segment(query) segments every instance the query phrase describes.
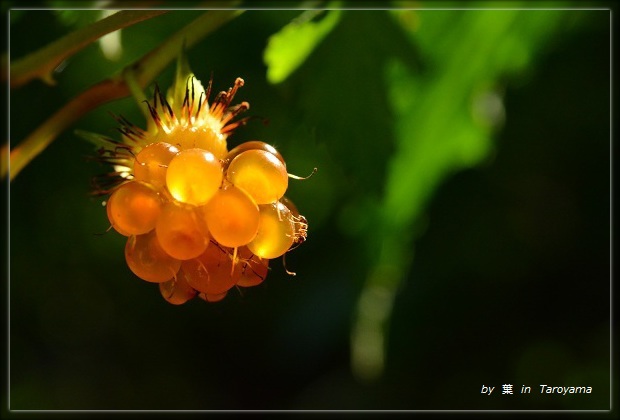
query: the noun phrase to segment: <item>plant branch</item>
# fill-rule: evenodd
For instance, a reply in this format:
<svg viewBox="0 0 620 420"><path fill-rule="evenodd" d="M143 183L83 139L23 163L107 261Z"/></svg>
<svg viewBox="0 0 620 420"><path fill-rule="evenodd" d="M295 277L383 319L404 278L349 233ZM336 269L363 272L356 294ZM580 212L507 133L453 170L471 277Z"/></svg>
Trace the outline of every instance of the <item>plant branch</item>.
<svg viewBox="0 0 620 420"><path fill-rule="evenodd" d="M63 131L88 112L104 103L125 97L130 94L130 90L124 78L125 72L130 71L138 87L143 88L153 80L178 54L181 48L189 48L205 36L240 14L244 10L211 10L203 14L173 35L159 46L115 75L91 87L72 99L62 108L54 114L10 152L10 168L2 168L2 177L8 171L11 180L35 157L40 153Z"/></svg>
<svg viewBox="0 0 620 420"><path fill-rule="evenodd" d="M49 84L55 84L52 75L55 68L66 59L106 34L115 31L168 12L167 10L138 10L134 11L120 11L85 27L79 29L16 61L10 68L10 87L15 88L23 85L35 78L39 78Z"/></svg>

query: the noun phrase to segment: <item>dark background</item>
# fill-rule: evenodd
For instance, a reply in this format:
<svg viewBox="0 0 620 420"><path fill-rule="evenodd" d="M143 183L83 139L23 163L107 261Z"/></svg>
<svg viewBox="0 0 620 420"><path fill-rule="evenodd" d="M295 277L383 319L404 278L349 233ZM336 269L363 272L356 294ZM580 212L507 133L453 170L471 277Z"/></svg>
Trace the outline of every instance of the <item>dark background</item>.
<svg viewBox="0 0 620 420"><path fill-rule="evenodd" d="M230 145L257 138L277 146L294 174L306 175L316 166L320 171L307 181L291 181L288 194L310 222L308 241L287 256L287 266L298 274L290 278L277 259L266 281L258 287L231 291L224 301L210 305L198 299L178 307L163 301L156 286L139 280L128 269L123 258L124 238L110 231L102 201L89 196L90 179L108 168L88 159L95 149L72 133L76 128L113 136L116 123L106 111L111 110L142 126L143 118L132 98L107 104L87 114L28 165L9 186L8 391L3 397L11 410L244 410L379 409L383 410L610 409L610 242L611 238L610 11L565 11L535 48L527 69L494 79L503 92L504 122L489 135L489 152L473 164L454 167L438 180L411 226L411 264L403 268L386 333L386 361L383 373L373 381L364 381L352 367L350 346L358 299L372 266L373 217L364 218L366 204L381 199L392 154L400 153L391 128L396 117L380 78L387 55L409 55L413 67L432 75L433 65L420 50L400 51L396 39L394 51L382 52L369 27L395 39L404 35L381 30L390 19L385 11L350 11L291 77L281 84L268 84L263 56L267 38L300 14L297 10L247 11L187 52L191 67L205 83L213 71L215 90L226 89L238 75L246 80L237 98L251 102L250 114L270 119L265 126L258 119L235 132ZM74 95L142 55L196 16L196 11L177 11L122 31L125 53L119 62L105 61L95 44L73 57L53 88L37 81L10 92L10 143L15 145ZM10 16L11 56L19 58L83 24L49 10L29 10ZM540 395L540 385L594 387L589 395ZM156 81L163 87L171 83L172 65ZM517 395L501 395L501 384L514 384ZM480 395L482 384L496 387L492 396ZM518 395L521 385L532 386L532 395Z"/></svg>

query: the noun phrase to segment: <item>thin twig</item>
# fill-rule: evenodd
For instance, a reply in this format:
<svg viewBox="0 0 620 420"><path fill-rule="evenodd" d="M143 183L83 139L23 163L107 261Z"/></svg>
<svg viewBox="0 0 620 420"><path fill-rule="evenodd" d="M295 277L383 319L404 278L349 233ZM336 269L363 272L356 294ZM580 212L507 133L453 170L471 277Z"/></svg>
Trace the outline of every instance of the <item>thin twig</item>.
<svg viewBox="0 0 620 420"><path fill-rule="evenodd" d="M54 69L66 59L103 36L109 33L168 12L167 10L138 10L134 11L120 11L85 27L81 28L14 62L10 68L10 87L15 88L25 84L35 78L39 78L49 84L55 83L52 77Z"/></svg>
<svg viewBox="0 0 620 420"><path fill-rule="evenodd" d="M128 96L130 91L122 75L129 67L138 86L143 88L153 80L178 54L182 47L189 48L202 38L233 18L241 14L244 10L212 10L204 13L169 38L159 46L115 75L91 87L72 99L62 108L54 114L19 144L10 153L10 168L2 167L2 176L6 175L7 169L11 180L35 157L40 153L63 131L89 111L107 102ZM3 149L2 156L7 153Z"/></svg>

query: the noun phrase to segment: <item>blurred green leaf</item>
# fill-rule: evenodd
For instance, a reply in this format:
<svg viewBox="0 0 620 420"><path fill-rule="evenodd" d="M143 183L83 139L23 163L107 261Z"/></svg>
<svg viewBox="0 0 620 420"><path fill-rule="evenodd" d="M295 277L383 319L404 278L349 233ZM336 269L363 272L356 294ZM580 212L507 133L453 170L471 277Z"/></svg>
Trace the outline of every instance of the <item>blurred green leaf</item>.
<svg viewBox="0 0 620 420"><path fill-rule="evenodd" d="M430 11L419 12L421 22L419 30L410 31L411 41L420 46L422 55L431 65L430 72L420 77L409 72L403 64L395 61L386 70L386 80L390 87L390 102L394 105L398 151L391 161L382 217L398 230L413 221L419 214L421 207L437 184L449 173L478 164L490 151L493 131L502 121L502 104L501 91L506 77L524 71L563 16L563 11L482 10L434 13ZM435 28L451 28L438 33Z"/></svg>
<svg viewBox="0 0 620 420"><path fill-rule="evenodd" d="M85 10L81 9L73 10L63 8L90 7L96 2L87 1L83 2L52 1L54 2L50 2L55 9L53 12L61 23L70 28L75 29L86 26L106 16L107 10Z"/></svg>
<svg viewBox="0 0 620 420"><path fill-rule="evenodd" d="M267 74L268 81L275 84L283 81L302 64L340 20L341 10L330 10L319 22L311 20L322 11L311 10L305 12L299 17L284 27L280 31L269 38L264 54L264 60L268 67Z"/></svg>
<svg viewBox="0 0 620 420"><path fill-rule="evenodd" d="M418 46L426 67L424 74L414 74L399 60L394 60L385 67L385 80L388 86L395 122L396 151L388 164L384 193L376 223L379 227L368 237L369 249L380 249L371 255L372 265L359 301L356 325L352 338L353 368L362 379L375 379L382 374L385 336L392 309L393 298L412 261L411 244L415 238L413 227L433 192L448 175L481 162L490 153L493 130L502 123L503 109L500 86L506 76L525 69L534 54L538 52L563 16L563 11L532 12L512 10L398 11L393 13L400 22L418 21L416 25L403 25L409 34L411 42Z"/></svg>

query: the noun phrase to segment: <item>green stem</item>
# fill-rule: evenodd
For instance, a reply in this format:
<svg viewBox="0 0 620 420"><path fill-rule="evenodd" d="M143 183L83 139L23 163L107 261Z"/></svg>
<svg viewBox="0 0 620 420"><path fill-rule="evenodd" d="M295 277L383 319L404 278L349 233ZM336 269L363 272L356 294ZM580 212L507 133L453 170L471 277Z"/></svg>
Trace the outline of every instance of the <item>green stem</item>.
<svg viewBox="0 0 620 420"><path fill-rule="evenodd" d="M1 167L3 177L8 170L11 181L35 157L40 153L63 131L89 111L104 103L125 97L131 93L124 76L128 68L132 73L137 87L143 88L148 84L175 58L182 47L189 48L204 37L244 11L242 10L211 10L203 14L173 35L159 46L117 74L91 87L71 100L62 108L54 114L10 152L10 168ZM1 155L5 156L7 151L3 150Z"/></svg>
<svg viewBox="0 0 620 420"><path fill-rule="evenodd" d="M123 78L136 103L138 107L142 112L144 116L146 121L149 121L151 118L150 114L148 110L144 105L144 103L147 99L141 86L137 82L135 73L132 68L129 67L124 70L123 74Z"/></svg>
<svg viewBox="0 0 620 420"><path fill-rule="evenodd" d="M13 63L10 68L10 87L15 88L25 84L35 78L39 78L49 84L55 84L52 75L55 68L66 59L103 36L109 33L168 12L167 10L141 10L137 11L121 11L85 27L79 29L51 43L39 50Z"/></svg>
<svg viewBox="0 0 620 420"><path fill-rule="evenodd" d="M221 26L225 23L241 14L245 10L211 10L203 14L173 35L157 48L147 54L131 66L135 72L136 80L141 87L143 88L155 78L155 76L162 72L172 59L176 58L179 52L183 48L189 49L197 42L213 31Z"/></svg>

